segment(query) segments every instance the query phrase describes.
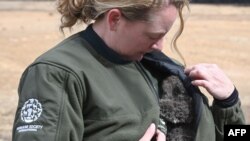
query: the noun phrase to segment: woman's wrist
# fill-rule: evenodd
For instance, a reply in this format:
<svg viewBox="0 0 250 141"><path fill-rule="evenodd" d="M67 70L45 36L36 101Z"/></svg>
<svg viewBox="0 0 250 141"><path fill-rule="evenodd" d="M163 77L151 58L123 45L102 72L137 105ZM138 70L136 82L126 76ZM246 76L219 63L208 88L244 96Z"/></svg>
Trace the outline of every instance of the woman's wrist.
<svg viewBox="0 0 250 141"><path fill-rule="evenodd" d="M227 98L223 100L219 100L214 98L214 104L219 106L223 108L227 108L232 106L236 104L239 98L238 96L238 92L236 88L234 88L234 90L231 95Z"/></svg>

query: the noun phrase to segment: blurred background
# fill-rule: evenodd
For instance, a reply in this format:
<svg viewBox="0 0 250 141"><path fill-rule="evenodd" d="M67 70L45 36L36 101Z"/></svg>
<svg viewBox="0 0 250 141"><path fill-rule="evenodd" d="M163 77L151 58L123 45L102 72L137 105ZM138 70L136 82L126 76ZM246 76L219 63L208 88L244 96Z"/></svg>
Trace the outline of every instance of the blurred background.
<svg viewBox="0 0 250 141"><path fill-rule="evenodd" d="M186 60L188 66L200 63L214 63L219 65L232 80L240 93L243 109L246 116L247 123L250 124L250 55L250 9L249 0L193 0L190 7L191 11L185 14L186 20L185 30L178 43L179 48ZM37 57L41 54L54 46L59 42L68 36L84 29L85 25L80 24L73 28L72 32L66 31L64 35L59 32L60 16L56 10L56 4L54 0L48 1L39 0L35 1L21 0L0 0L0 141L11 141L11 131L18 99L17 89L20 77L25 68ZM179 59L177 55L170 50L170 41L178 26L178 21L167 36L165 44L164 52L171 57ZM212 98L208 96L211 102ZM202 90L206 95L206 91Z"/></svg>

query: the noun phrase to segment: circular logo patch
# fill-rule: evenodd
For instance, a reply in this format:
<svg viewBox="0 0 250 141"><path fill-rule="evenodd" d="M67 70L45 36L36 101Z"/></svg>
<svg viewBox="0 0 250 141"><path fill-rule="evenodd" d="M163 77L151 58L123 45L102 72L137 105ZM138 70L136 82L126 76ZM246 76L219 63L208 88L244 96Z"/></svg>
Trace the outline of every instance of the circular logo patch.
<svg viewBox="0 0 250 141"><path fill-rule="evenodd" d="M36 99L30 99L26 101L23 106L21 110L21 120L22 120L27 123L30 123L36 121L41 115L43 108L42 110L42 106L40 102Z"/></svg>

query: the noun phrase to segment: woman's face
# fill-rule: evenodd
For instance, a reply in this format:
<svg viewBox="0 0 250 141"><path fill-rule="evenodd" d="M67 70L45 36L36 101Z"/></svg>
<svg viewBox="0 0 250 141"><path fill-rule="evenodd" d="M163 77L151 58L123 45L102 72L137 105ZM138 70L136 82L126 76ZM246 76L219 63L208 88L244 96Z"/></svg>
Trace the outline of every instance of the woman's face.
<svg viewBox="0 0 250 141"><path fill-rule="evenodd" d="M156 11L152 12L151 16L152 16L151 20L147 22L143 21L129 21L124 18L120 21L117 31L114 37L113 38L113 42L112 46L116 48L119 54L121 54L125 59L130 60L140 60L142 59L144 54L150 52L154 50L162 50L163 46L163 41L164 37L168 31L169 31L173 24L177 16L177 10L175 6L173 5L169 5L167 6L162 8Z"/></svg>

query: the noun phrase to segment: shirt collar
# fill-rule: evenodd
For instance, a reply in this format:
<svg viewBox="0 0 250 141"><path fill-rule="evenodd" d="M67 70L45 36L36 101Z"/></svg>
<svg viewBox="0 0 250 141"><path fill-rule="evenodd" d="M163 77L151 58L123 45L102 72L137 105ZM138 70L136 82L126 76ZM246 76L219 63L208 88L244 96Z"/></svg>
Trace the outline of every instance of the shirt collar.
<svg viewBox="0 0 250 141"><path fill-rule="evenodd" d="M106 44L98 34L93 30L92 25L89 25L82 33L83 38L92 46L97 53L109 61L116 64L127 64L131 62L131 61L126 60L123 58L116 52L106 45Z"/></svg>

